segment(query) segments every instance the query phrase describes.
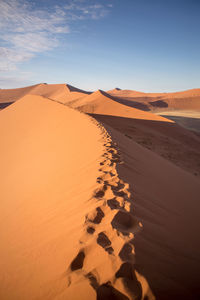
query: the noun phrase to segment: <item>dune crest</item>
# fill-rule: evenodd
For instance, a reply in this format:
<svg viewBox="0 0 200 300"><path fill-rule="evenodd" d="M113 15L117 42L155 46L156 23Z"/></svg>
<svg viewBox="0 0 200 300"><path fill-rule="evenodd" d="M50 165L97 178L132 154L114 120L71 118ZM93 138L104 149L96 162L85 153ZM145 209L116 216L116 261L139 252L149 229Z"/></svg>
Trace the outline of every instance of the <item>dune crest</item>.
<svg viewBox="0 0 200 300"><path fill-rule="evenodd" d="M147 111L178 110L200 110L200 89L193 89L179 92L169 93L148 93L140 92L132 90L122 90L114 89L107 92L110 96L116 97L123 103L129 106L141 109Z"/></svg>
<svg viewBox="0 0 200 300"><path fill-rule="evenodd" d="M100 166L100 175L97 179L98 187L95 191L90 201L96 204L94 208L85 217L84 229L85 231L80 241L80 248L70 265L67 271L68 281L68 294L69 299L79 299L80 295L79 286L90 284L96 293L95 299L99 299L103 300L110 299L142 299L146 297L150 299L155 299L155 298L145 278L136 271L135 264L134 237L142 230L142 224L134 215L132 199L129 189L129 184L120 179L119 175L116 169L117 164L123 163L120 156L116 143L113 142L111 137L100 123L96 123L101 130L104 137L104 152ZM88 299L88 294L82 295L82 299Z"/></svg>
<svg viewBox="0 0 200 300"><path fill-rule="evenodd" d="M79 241L85 216L93 204L88 202L97 184L96 179L99 175L99 164L103 149L101 130L91 122L91 118L69 108L39 96L26 96L0 112L1 168L0 182L1 198L0 206L1 232L0 255L1 259L0 284L0 299L54 299L66 295L67 281L65 274L67 267L79 248Z"/></svg>
<svg viewBox="0 0 200 300"><path fill-rule="evenodd" d="M131 205L131 197L128 184L119 178L116 167L121 161L116 145L102 125L86 115L40 96L29 95L24 97L0 113L0 128L7 128L6 134L1 130L1 182L0 186L2 199L1 204L1 220L3 224L0 251L1 261L0 284L0 298L5 299L79 299L81 294L81 299L105 299L116 296L125 299L143 295L153 295L146 280L135 270L134 247L133 241L135 236L142 229L142 225L134 216Z"/></svg>
<svg viewBox="0 0 200 300"><path fill-rule="evenodd" d="M5 107L25 96L30 94L33 95L37 95L54 100L61 103L65 103L79 99L85 96L90 94L90 93L72 86L68 84L53 84L42 83L31 86L22 88L12 89L0 89L0 109Z"/></svg>
<svg viewBox="0 0 200 300"><path fill-rule="evenodd" d="M140 119L159 121L167 122L171 122L173 123L174 122L163 117L146 112L143 111L132 107L128 107L125 105L116 101L117 100L105 92L101 90L99 90L79 100L75 101L70 105L74 108L76 108L85 113L94 114L101 114L131 118Z"/></svg>
<svg viewBox="0 0 200 300"><path fill-rule="evenodd" d="M1 166L0 179L1 200L0 205L1 234L0 253L0 299L39 299L106 300L110 299L127 300L138 300L199 299L199 281L200 243L196 232L199 225L199 201L200 187L199 183L200 169L199 160L200 138L198 132L194 133L161 116L142 110L163 105L163 100L158 98L141 98L141 102L112 95L100 90L93 93L86 92L65 84L56 85L41 84L12 92L14 103L7 107L2 101L4 109L0 112L0 162ZM125 93L119 89L115 89L114 93ZM139 105L141 109L134 108L132 104ZM185 104L191 98L185 97Z"/></svg>
<svg viewBox="0 0 200 300"><path fill-rule="evenodd" d="M3 103L10 103L14 102L27 94L32 93L30 92L36 88L36 87L40 85L41 84L37 84L37 85L30 86L22 88L10 89L0 89L0 104Z"/></svg>
<svg viewBox="0 0 200 300"><path fill-rule="evenodd" d="M87 92L79 89L67 84L41 84L32 90L30 94L43 96L50 99L64 104L84 97L90 94L90 92Z"/></svg>

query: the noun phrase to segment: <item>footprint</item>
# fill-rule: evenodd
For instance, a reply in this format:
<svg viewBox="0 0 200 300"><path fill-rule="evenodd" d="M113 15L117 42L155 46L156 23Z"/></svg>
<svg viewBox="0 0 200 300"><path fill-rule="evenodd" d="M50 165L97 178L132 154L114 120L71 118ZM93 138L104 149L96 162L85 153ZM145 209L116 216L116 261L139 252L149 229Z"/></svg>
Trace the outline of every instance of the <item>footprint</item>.
<svg viewBox="0 0 200 300"><path fill-rule="evenodd" d="M111 223L113 227L114 228L121 232L125 235L127 235L127 233L132 232L139 224L138 220L131 215L131 214L124 211L118 211L116 215L114 217Z"/></svg>
<svg viewBox="0 0 200 300"><path fill-rule="evenodd" d="M104 190L101 190L97 191L95 195L93 196L97 198L101 198L105 195L105 191Z"/></svg>
<svg viewBox="0 0 200 300"><path fill-rule="evenodd" d="M91 272L90 272L84 276L88 279L89 279L90 283L91 286L96 290L97 290L99 286L96 276Z"/></svg>
<svg viewBox="0 0 200 300"><path fill-rule="evenodd" d="M113 254L114 250L112 247L108 247L104 249L110 254Z"/></svg>
<svg viewBox="0 0 200 300"><path fill-rule="evenodd" d="M113 191L117 191L116 192L124 188L125 186L125 184L124 183L120 183L120 182L116 185L118 186L112 186Z"/></svg>
<svg viewBox="0 0 200 300"><path fill-rule="evenodd" d="M93 227L89 226L88 228L87 226L87 231L89 234L93 234L95 231L95 229Z"/></svg>
<svg viewBox="0 0 200 300"><path fill-rule="evenodd" d="M122 197L123 197L127 196L126 191L125 193L122 189L121 191L115 191L115 195Z"/></svg>
<svg viewBox="0 0 200 300"><path fill-rule="evenodd" d="M74 271L79 270L77 269L82 269L85 257L85 253L82 251L81 250L72 262L70 266L71 270Z"/></svg>
<svg viewBox="0 0 200 300"><path fill-rule="evenodd" d="M132 244L128 243L126 243L122 248L120 252L119 253L119 257L120 257L122 261L129 261L133 262L135 259L134 248Z"/></svg>
<svg viewBox="0 0 200 300"><path fill-rule="evenodd" d="M100 224L102 220L105 215L101 208L99 207L97 207L96 210L96 214L93 219L89 217L86 218L86 222L88 221L95 224Z"/></svg>
<svg viewBox="0 0 200 300"><path fill-rule="evenodd" d="M128 292L128 294L132 296L131 299L140 300L142 299L142 287L136 276L133 264L126 262L121 265L119 270L116 272L115 277L119 279L122 279L122 282L126 291Z"/></svg>
<svg viewBox="0 0 200 300"><path fill-rule="evenodd" d="M106 234L102 232L98 234L97 243L100 245L104 248L111 245L111 243L109 239L106 235Z"/></svg>
<svg viewBox="0 0 200 300"><path fill-rule="evenodd" d="M108 283L103 284L100 286L98 288L96 292L97 292L97 300L129 300L129 298L116 289L108 282Z"/></svg>
<svg viewBox="0 0 200 300"><path fill-rule="evenodd" d="M120 203L114 198L115 199L111 199L107 201L108 206L112 209L110 210L116 209L120 209L121 207L120 208Z"/></svg>

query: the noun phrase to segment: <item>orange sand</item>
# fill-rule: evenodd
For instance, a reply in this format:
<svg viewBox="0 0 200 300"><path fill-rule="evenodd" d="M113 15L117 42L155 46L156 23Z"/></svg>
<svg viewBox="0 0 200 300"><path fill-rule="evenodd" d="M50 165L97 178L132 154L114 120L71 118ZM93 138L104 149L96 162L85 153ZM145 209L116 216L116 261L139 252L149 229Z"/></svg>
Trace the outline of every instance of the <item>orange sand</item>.
<svg viewBox="0 0 200 300"><path fill-rule="evenodd" d="M72 300L145 299L182 299L199 299L200 255L200 242L198 237L200 184L196 174L199 170L198 155L200 148L200 137L166 118L125 105L117 95L111 96L101 90L91 94L66 85L49 85L42 84L22 89L0 91L0 101L17 101L0 112L0 151L1 163L0 184L1 198L0 209L1 231L0 256L0 299L68 299ZM197 91L190 92L189 97L196 96ZM63 102L70 107L55 102ZM187 96L184 103L189 102ZM121 92L116 90L112 94Z"/></svg>
<svg viewBox="0 0 200 300"><path fill-rule="evenodd" d="M118 101L127 105L149 111L158 111L167 110L171 111L176 110L196 110L200 111L200 89L195 89L187 90L182 92L168 93L145 93L129 90L123 90L115 89L108 91L108 94L114 97L117 97Z"/></svg>

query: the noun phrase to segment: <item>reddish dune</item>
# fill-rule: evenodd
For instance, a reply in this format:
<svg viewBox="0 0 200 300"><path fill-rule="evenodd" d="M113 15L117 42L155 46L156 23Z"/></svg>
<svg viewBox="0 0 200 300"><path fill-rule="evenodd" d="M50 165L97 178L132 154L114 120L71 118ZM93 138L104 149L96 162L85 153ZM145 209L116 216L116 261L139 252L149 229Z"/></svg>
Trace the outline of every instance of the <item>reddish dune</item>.
<svg viewBox="0 0 200 300"><path fill-rule="evenodd" d="M5 107L4 106L13 102L14 102L24 96L30 94L43 96L62 103L66 103L83 97L90 94L90 92L87 92L66 84L50 84L42 83L36 85L23 88L13 89L0 89L0 109Z"/></svg>
<svg viewBox="0 0 200 300"><path fill-rule="evenodd" d="M100 129L92 122L90 118L71 109L38 96L25 96L24 98L0 112L0 136L1 146L0 150L1 168L0 182L1 198L0 206L1 232L0 255L1 259L0 278L0 299L66 299L67 278L65 274L70 262L77 253L80 246L79 241L84 232L83 226L86 214L95 208L96 203L89 201L97 184L95 179L100 175L98 170L100 158L103 152Z"/></svg>
<svg viewBox="0 0 200 300"><path fill-rule="evenodd" d="M112 96L117 97L119 101L124 104L134 107L149 111L176 110L200 110L200 89L193 89L180 92L170 93L145 93L129 90L125 90L115 89L108 91L108 94Z"/></svg>
<svg viewBox="0 0 200 300"><path fill-rule="evenodd" d="M39 84L35 89L31 91L31 94L43 96L62 103L67 103L84 97L91 93L81 90L69 85L65 84Z"/></svg>
<svg viewBox="0 0 200 300"><path fill-rule="evenodd" d="M119 103L116 99L111 97L106 93L102 91L98 91L90 95L73 103L73 106L77 108L83 112L88 113L105 123L120 131L132 140L153 151L186 170L197 176L200 176L200 164L198 162L200 147L200 140L198 136L182 127L170 120L157 115L130 107Z"/></svg>
<svg viewBox="0 0 200 300"><path fill-rule="evenodd" d="M0 104L3 103L10 103L14 102L25 95L31 93L31 91L35 89L38 85L32 85L34 86L23 87L25 88L9 89L0 89Z"/></svg>
<svg viewBox="0 0 200 300"><path fill-rule="evenodd" d="M0 255L1 259L0 272L0 299L35 299L106 300L110 299L127 300L150 300L187 299L196 300L200 298L199 284L200 270L200 242L198 236L199 219L200 171L199 157L200 147L200 136L163 117L128 106L121 102L121 98L99 91L91 94L66 85L49 85L41 84L31 89L27 95L0 112L1 169L0 178L1 201L0 206L1 232ZM56 102L66 103L74 109Z"/></svg>
<svg viewBox="0 0 200 300"><path fill-rule="evenodd" d="M98 90L90 95L79 100L74 102L71 107L77 108L83 112L87 113L96 114L101 114L117 116L129 118L133 118L149 120L168 122L173 122L163 117L146 112L133 108L127 106L117 102L115 99L110 96L105 92Z"/></svg>
<svg viewBox="0 0 200 300"><path fill-rule="evenodd" d="M154 97L158 97L160 96L168 98L180 98L193 97L200 96L200 89L192 89L184 91L168 93L149 93L141 92L133 90L122 90L117 88L112 90L107 91L107 93L117 96L121 97L134 97L138 96L139 97L148 96L153 98Z"/></svg>

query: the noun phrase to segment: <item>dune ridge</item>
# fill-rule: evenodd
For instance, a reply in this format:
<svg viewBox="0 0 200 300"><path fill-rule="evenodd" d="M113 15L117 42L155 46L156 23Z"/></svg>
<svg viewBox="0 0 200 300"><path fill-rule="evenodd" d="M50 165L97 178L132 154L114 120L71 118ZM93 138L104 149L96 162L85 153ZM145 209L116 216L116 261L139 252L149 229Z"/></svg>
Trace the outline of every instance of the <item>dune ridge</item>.
<svg viewBox="0 0 200 300"><path fill-rule="evenodd" d="M182 99L182 97L195 96L200 96L200 89L191 89L183 91L173 92L154 93L143 92L132 90L127 90L117 89L117 88L112 90L106 91L109 93L115 95L120 95L124 96L129 95L130 97L133 96L139 96L143 97L145 95L151 97L156 97L161 96L169 98L175 97L180 98L180 95Z"/></svg>
<svg viewBox="0 0 200 300"><path fill-rule="evenodd" d="M12 89L0 89L0 109L5 107L7 102L7 106L8 105L18 100L26 95L37 95L54 100L61 103L66 103L83 97L90 94L92 92L89 92L79 89L68 84L53 84L42 83L22 88Z"/></svg>
<svg viewBox="0 0 200 300"><path fill-rule="evenodd" d="M116 89L107 91L108 94L119 99L117 100L128 106L138 108L145 111L157 111L167 110L171 111L176 110L200 110L200 89L193 89L179 92L169 93L149 93L139 92L131 90L123 90Z"/></svg>
<svg viewBox="0 0 200 300"><path fill-rule="evenodd" d="M0 265L0 299L66 299L67 278L64 274L68 265L77 251L85 215L93 204L88 202L95 188L98 175L99 162L103 151L100 129L92 123L90 117L40 96L28 95L0 112L0 135L1 145L0 154L1 166L0 179L1 201L0 217L1 222Z"/></svg>
<svg viewBox="0 0 200 300"><path fill-rule="evenodd" d="M79 299L80 293L78 289L80 282L88 281L96 293L96 299L104 300L109 299L144 299L146 296L149 299L155 299L146 279L138 273L135 266L134 237L142 230L142 223L134 216L132 199L129 189L129 184L120 179L119 175L116 169L117 164L123 163L120 157L119 151L117 148L117 144L113 142L111 137L100 122L95 122L102 132L104 141L104 152L100 166L100 175L97 179L98 187L95 191L93 197L89 200L96 203L96 207L86 215L84 224L85 232L80 241L80 250L74 258L69 267L67 272L68 280L68 297L71 299ZM81 299L88 299L88 296L83 295Z"/></svg>
<svg viewBox="0 0 200 300"><path fill-rule="evenodd" d="M161 116L124 105L121 100L101 90L88 94L68 85L50 85L42 84L35 87L26 95L0 112L0 161L1 165L0 180L0 187L2 199L0 205L0 216L2 232L0 247L0 299L57 299L138 300L199 299L200 242L196 232L199 225L199 197L200 192L198 155L200 140L198 135Z"/></svg>
<svg viewBox="0 0 200 300"><path fill-rule="evenodd" d="M9 104L28 94L33 94L43 96L59 102L65 104L69 104L73 107L76 107L80 100L85 98L89 95L94 94L95 97L100 93L105 95L107 97L119 102L120 103L131 107L145 111L150 111L157 112L162 111L193 110L200 110L200 89L192 89L184 91L168 93L146 93L133 90L122 90L118 88L105 92L101 90L94 92L88 92L77 88L68 84L51 84L42 83L23 88L13 89L0 89L0 109L5 107L7 105L3 103ZM80 105L84 106L83 105L84 101L80 101ZM92 96L89 100L92 101Z"/></svg>
<svg viewBox="0 0 200 300"><path fill-rule="evenodd" d="M174 122L170 120L158 115L154 115L154 114L137 109L132 107L128 107L122 103L118 103L115 98L114 98L105 92L100 90L97 91L81 99L79 99L70 104L71 107L78 109L83 112L85 113L94 114L98 114L113 115L117 116L134 118L141 119L160 121L172 123Z"/></svg>
<svg viewBox="0 0 200 300"><path fill-rule="evenodd" d="M134 251L133 240L135 235L140 232L143 225L134 217L128 183L120 179L116 169L116 165L122 163L118 148L102 125L89 116L49 100L41 96L29 95L24 97L1 112L0 117L0 128L7 127L6 135L1 129L1 183L0 188L3 201L1 203L1 222L3 223L0 250L1 261L0 284L0 295L2 299L80 299L102 299L113 298L126 299L148 295L153 295L146 280L134 268ZM81 143L81 152L78 150ZM91 174L88 179L87 173ZM88 137L90 142L86 141Z"/></svg>
<svg viewBox="0 0 200 300"><path fill-rule="evenodd" d="M14 102L24 96L29 93L39 85L40 84L37 84L35 85L22 88L12 89L0 89L0 103L10 103Z"/></svg>
<svg viewBox="0 0 200 300"><path fill-rule="evenodd" d="M75 100L78 99L85 97L85 96L90 94L90 92L87 92L79 89L67 84L41 84L37 86L32 90L31 89L31 94L43 96L52 100L54 100L64 104Z"/></svg>

